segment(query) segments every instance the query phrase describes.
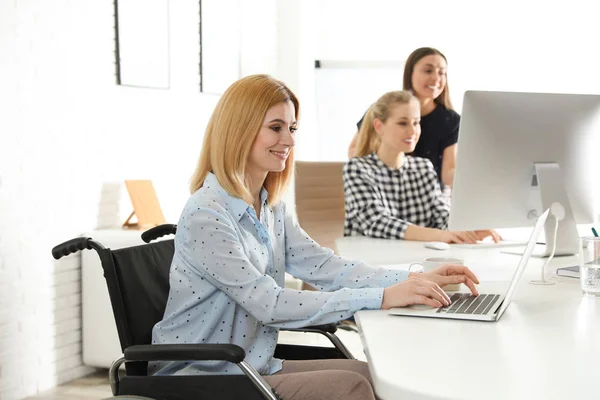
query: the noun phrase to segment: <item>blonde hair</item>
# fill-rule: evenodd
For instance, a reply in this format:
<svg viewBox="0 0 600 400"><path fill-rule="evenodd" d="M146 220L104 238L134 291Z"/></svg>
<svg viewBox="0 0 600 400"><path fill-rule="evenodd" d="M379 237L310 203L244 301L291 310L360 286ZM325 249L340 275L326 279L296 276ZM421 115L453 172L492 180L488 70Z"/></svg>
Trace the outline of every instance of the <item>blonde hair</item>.
<svg viewBox="0 0 600 400"><path fill-rule="evenodd" d="M267 75L251 75L238 80L229 87L221 97L208 123L198 164L191 180L190 188L191 194L201 188L209 172L214 173L221 186L231 195L242 199L249 204L254 203L245 174L251 148L262 126L266 112L272 107L280 103L289 101L294 105L296 121L299 115L299 102L293 92L283 83ZM294 152L292 148L286 161L285 169L280 172L268 172L264 185L269 194L268 203L273 205L278 203L293 176Z"/></svg>
<svg viewBox="0 0 600 400"><path fill-rule="evenodd" d="M420 104L418 100L412 93L405 91L393 91L385 94L378 99L367 111L358 133L355 156L360 157L370 154L378 150L380 143L379 135L376 133L373 122L376 118L385 123L389 116L391 108L395 105L400 104L407 104L414 101Z"/></svg>

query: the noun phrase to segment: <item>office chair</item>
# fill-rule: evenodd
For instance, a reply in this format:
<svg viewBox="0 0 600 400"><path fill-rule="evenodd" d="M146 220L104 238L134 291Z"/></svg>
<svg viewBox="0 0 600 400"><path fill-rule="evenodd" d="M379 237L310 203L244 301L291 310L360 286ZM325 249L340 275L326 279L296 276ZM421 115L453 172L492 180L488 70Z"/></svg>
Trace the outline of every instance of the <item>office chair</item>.
<svg viewBox="0 0 600 400"><path fill-rule="evenodd" d="M75 238L53 248L52 253L55 259L86 249L93 249L99 254L107 285L123 356L113 362L109 371L111 389L114 396L124 396L123 400L136 396L159 400L223 399L276 400L282 399L249 363L244 361L245 353L244 348L231 344L175 344L151 345L151 339L153 326L163 318L169 291L169 275L171 262L174 254L174 239L150 242L177 230L175 225L161 225L143 233L141 238L148 244L112 250L91 238ZM244 375L148 376L147 371L148 361L205 361L209 360L227 361L237 365ZM292 359L354 358L335 334L336 328L334 324L320 326L289 330L322 334L330 339L335 347L326 347L286 345L278 345L275 354L277 358ZM124 363L126 374L120 378L119 367Z"/></svg>
<svg viewBox="0 0 600 400"><path fill-rule="evenodd" d="M322 246L335 250L335 240L343 236L345 216L345 199L342 174L344 162L311 162L295 161L295 192L296 210L299 223L312 239Z"/></svg>
<svg viewBox="0 0 600 400"><path fill-rule="evenodd" d="M336 252L335 240L343 236L345 217L345 199L342 173L345 162L320 162L296 161L295 191L296 211L299 223L311 238L322 246L330 248ZM337 328L349 331L359 332L353 318L336 323ZM313 289L308 284L304 283L302 289Z"/></svg>

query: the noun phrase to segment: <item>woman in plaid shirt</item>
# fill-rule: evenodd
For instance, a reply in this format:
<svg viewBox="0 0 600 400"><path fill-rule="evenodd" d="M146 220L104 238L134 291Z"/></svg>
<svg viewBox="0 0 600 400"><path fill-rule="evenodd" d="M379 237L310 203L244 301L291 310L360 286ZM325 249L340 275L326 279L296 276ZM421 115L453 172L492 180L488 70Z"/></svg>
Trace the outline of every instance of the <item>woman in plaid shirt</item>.
<svg viewBox="0 0 600 400"><path fill-rule="evenodd" d="M420 135L420 103L416 97L405 91L393 91L385 94L368 110L358 135L355 156L346 163L343 173L346 205L345 236L361 235L379 238L425 241L438 241L450 243L474 243L491 235L495 242L501 239L493 230L470 231L448 231L449 204L447 198L441 192L437 175L430 160L406 155L414 150Z"/></svg>

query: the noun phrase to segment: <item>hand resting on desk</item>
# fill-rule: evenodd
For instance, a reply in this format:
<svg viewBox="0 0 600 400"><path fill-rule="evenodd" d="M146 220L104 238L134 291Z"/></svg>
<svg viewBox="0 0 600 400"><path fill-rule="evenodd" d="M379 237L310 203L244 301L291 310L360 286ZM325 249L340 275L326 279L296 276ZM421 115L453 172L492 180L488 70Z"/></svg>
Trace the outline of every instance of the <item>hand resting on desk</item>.
<svg viewBox="0 0 600 400"><path fill-rule="evenodd" d="M382 304L382 309L389 309L395 307L402 307L415 304L423 304L438 308L450 304L450 298L441 288L449 284L455 284L462 283L466 284L474 295L478 295L475 285L479 283L477 277L467 267L460 265L445 265L426 273L410 273L409 278L405 281L393 285L384 289Z"/></svg>

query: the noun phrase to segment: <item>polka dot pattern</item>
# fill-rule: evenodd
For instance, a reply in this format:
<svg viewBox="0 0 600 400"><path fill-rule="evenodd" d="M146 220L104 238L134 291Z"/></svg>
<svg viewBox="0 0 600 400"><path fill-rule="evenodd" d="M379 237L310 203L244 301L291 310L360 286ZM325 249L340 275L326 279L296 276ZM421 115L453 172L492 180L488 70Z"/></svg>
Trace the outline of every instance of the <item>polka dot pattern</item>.
<svg viewBox="0 0 600 400"><path fill-rule="evenodd" d="M334 255L332 250L321 247L302 230L283 202L270 208L267 203L268 193L263 189L261 193L261 215L257 216L253 208L242 200L231 196L220 186L214 175L209 174L203 187L191 196L179 220L175 243L175 253L170 274L170 293L164 317L153 329L153 343L233 343L245 349L247 359L261 374L271 374L281 369L282 360L273 358L279 330L283 327L293 328L334 322L348 318L360 309L380 309L384 288L407 278L407 272L375 268L358 261L349 261ZM237 374L241 373L237 367L225 362L190 362L149 363L149 371L156 374L201 374L210 373ZM285 272L290 273L315 287L320 291L301 291L284 288Z"/></svg>

